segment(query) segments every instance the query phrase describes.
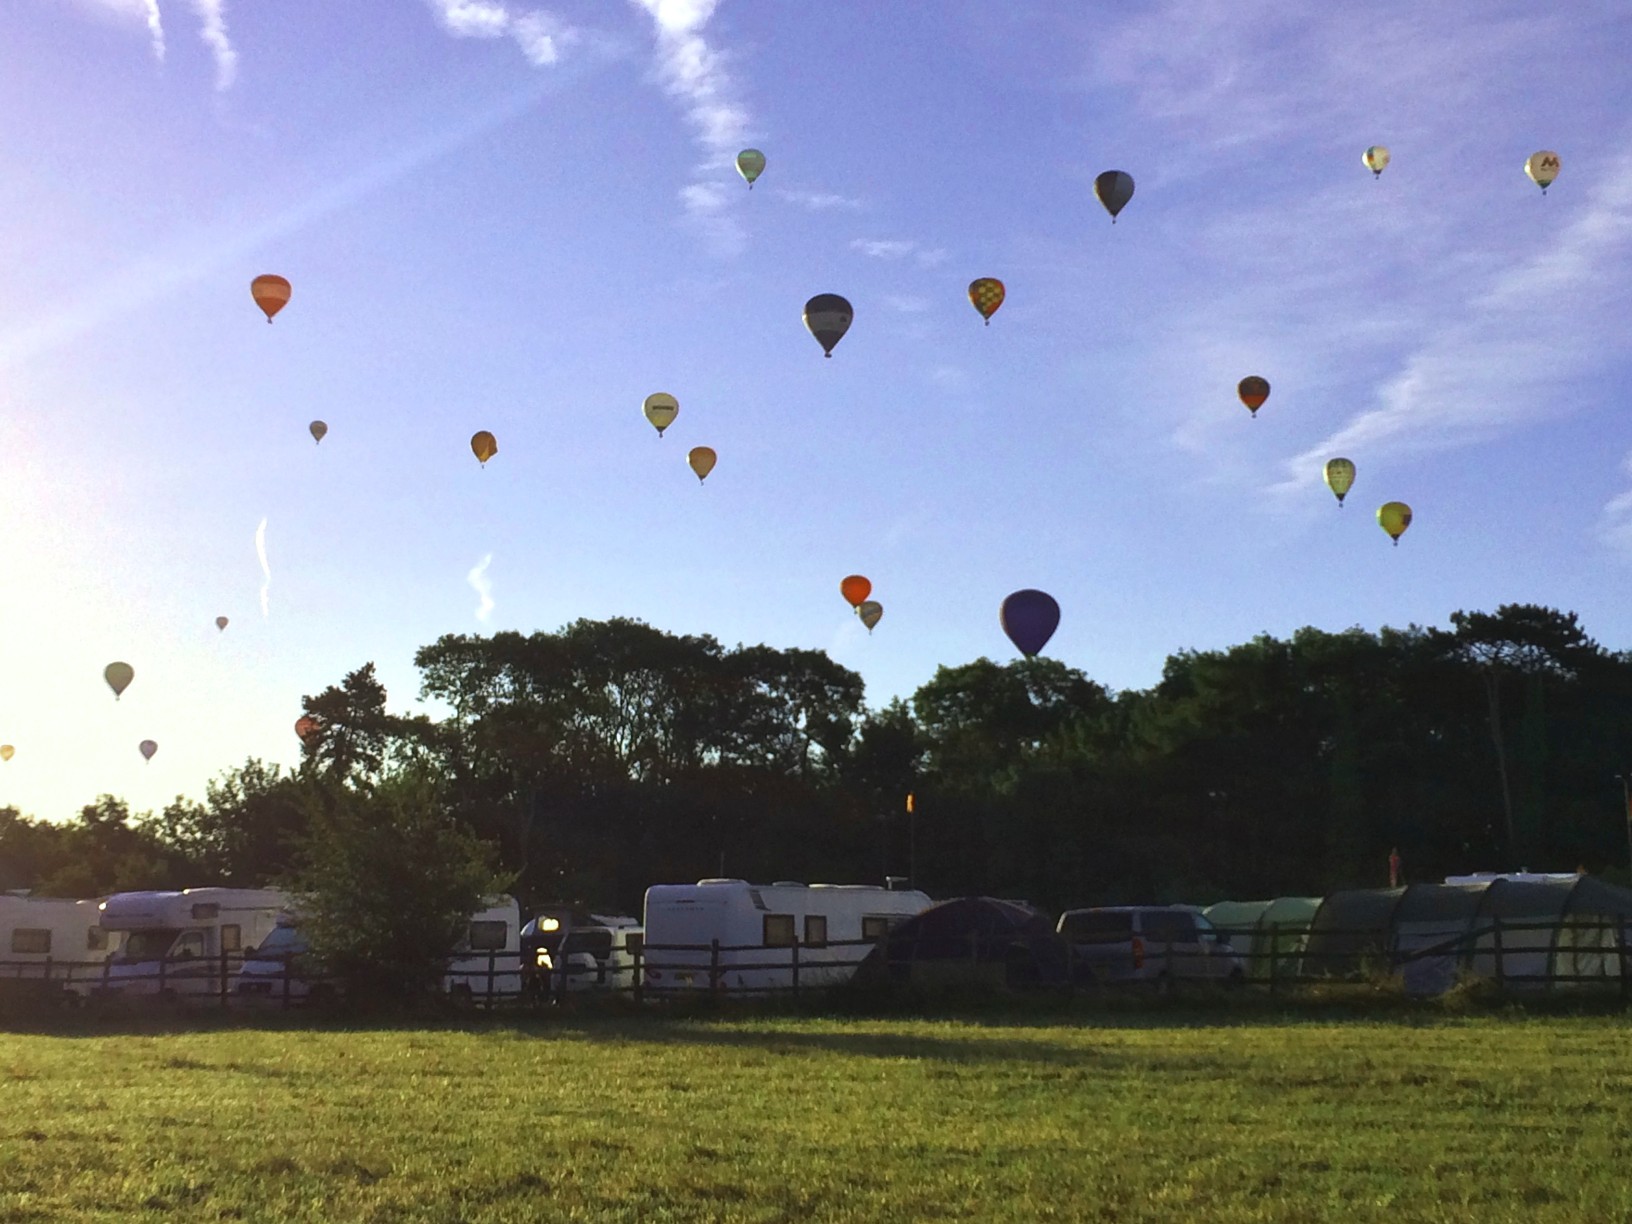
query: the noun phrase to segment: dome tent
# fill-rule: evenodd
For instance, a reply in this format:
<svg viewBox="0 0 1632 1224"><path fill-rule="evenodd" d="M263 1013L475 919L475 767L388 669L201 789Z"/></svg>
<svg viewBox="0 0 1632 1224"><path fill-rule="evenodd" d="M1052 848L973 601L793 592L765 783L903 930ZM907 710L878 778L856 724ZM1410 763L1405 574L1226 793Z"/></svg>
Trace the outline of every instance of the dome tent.
<svg viewBox="0 0 1632 1224"><path fill-rule="evenodd" d="M1320 897L1288 896L1265 901L1221 901L1205 908L1203 913L1219 930L1228 936L1235 952L1246 959L1248 978L1255 981L1294 974L1298 971L1297 959L1303 952L1311 923L1322 902Z"/></svg>
<svg viewBox="0 0 1632 1224"><path fill-rule="evenodd" d="M894 926L867 958L857 975L858 982L924 985L969 984L1017 986L1065 983L1067 974L1067 953L1048 915L1023 902L987 897L964 897L941 902Z"/></svg>

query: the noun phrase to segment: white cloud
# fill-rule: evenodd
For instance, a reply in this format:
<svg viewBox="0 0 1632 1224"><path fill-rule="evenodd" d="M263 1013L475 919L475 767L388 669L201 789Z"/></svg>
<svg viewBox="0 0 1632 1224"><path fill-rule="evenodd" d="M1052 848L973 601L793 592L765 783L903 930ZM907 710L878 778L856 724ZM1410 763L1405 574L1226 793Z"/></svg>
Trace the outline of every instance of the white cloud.
<svg viewBox="0 0 1632 1224"><path fill-rule="evenodd" d="M883 300L886 306L901 313L916 314L925 312L930 308L931 302L927 298L911 295L886 295Z"/></svg>
<svg viewBox="0 0 1632 1224"><path fill-rule="evenodd" d="M266 548L266 533L268 518L264 515L256 530L255 537L255 546L258 559L263 572L263 582L260 592L260 605L264 617L269 615L269 590L271 582L271 575Z"/></svg>
<svg viewBox="0 0 1632 1224"><path fill-rule="evenodd" d="M467 573L467 581L479 597L480 601L475 611L476 618L485 623L495 606L492 596L492 584L486 573L493 559L493 554L488 553Z"/></svg>
<svg viewBox="0 0 1632 1224"><path fill-rule="evenodd" d="M864 205L860 199L835 193L806 191L796 189L778 188L774 191L778 198L813 211L841 210L860 210Z"/></svg>
<svg viewBox="0 0 1632 1224"><path fill-rule="evenodd" d="M909 240L878 240L856 239L850 243L852 249L860 252L869 257L887 260L901 258L913 252L917 244Z"/></svg>
<svg viewBox="0 0 1632 1224"><path fill-rule="evenodd" d="M559 62L562 49L579 39L579 32L548 12L540 9L519 9L502 0L426 0L442 27L454 37L489 39L509 38L515 43L529 62L539 68Z"/></svg>
<svg viewBox="0 0 1632 1224"><path fill-rule="evenodd" d="M210 50L216 66L216 87L219 92L230 88L236 77L238 57L227 33L225 19L225 0L192 0L200 21L200 38ZM155 10L157 0L152 0Z"/></svg>

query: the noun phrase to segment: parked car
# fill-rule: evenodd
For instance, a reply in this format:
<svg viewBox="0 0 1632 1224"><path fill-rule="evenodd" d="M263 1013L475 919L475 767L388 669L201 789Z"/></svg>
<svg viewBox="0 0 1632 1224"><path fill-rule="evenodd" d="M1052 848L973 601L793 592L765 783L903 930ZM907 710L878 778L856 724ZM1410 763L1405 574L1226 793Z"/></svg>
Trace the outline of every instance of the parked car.
<svg viewBox="0 0 1632 1224"><path fill-rule="evenodd" d="M563 906L541 909L520 931L523 990L530 994L555 996L564 991L629 991L635 984L635 960L641 948L643 933L639 920L626 915L604 915Z"/></svg>
<svg viewBox="0 0 1632 1224"><path fill-rule="evenodd" d="M1246 965L1225 936L1205 916L1189 906L1121 906L1069 910L1061 915L1056 929L1069 946L1074 977L1108 983L1138 981L1163 983L1179 980L1202 980L1233 984L1246 980Z"/></svg>

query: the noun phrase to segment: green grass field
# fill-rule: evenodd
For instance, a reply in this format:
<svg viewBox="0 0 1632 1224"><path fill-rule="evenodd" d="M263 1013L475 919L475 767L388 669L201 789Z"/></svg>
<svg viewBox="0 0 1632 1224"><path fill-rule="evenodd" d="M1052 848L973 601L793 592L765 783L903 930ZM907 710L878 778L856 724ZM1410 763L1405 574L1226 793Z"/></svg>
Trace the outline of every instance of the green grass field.
<svg viewBox="0 0 1632 1224"><path fill-rule="evenodd" d="M1156 1013L1019 1020L606 1017L387 1029L211 1026L165 1033L118 1032L87 1022L68 1035L0 1034L0 1220L619 1221L1166 1221L1449 1220L1618 1221L1632 1219L1632 1061L1623 1017L1413 1014L1378 1020Z"/></svg>

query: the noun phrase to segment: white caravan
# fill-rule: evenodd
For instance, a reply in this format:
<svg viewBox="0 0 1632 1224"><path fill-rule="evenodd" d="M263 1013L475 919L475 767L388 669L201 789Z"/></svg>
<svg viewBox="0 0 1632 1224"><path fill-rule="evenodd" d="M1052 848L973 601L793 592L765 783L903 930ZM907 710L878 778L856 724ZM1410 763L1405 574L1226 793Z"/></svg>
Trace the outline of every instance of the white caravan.
<svg viewBox="0 0 1632 1224"><path fill-rule="evenodd" d="M110 958L106 979L98 992L119 995L214 995L223 993L245 956L275 929L279 915L289 904L288 895L273 889L202 888L177 891L145 891L114 894L101 903L101 926L107 930L127 933L122 947Z"/></svg>
<svg viewBox="0 0 1632 1224"><path fill-rule="evenodd" d="M694 885L653 885L645 895L643 987L656 994L710 988L733 992L762 992L832 986L847 981L877 941L897 923L930 907L931 900L924 892L867 885L782 882L755 886L741 879L705 879Z"/></svg>
<svg viewBox="0 0 1632 1224"><path fill-rule="evenodd" d="M0 979L45 979L62 984L66 990L82 994L101 982L110 952L117 948L122 936L101 927L99 901L0 894Z"/></svg>
<svg viewBox="0 0 1632 1224"><path fill-rule="evenodd" d="M442 989L461 1000L511 999L521 992L521 953L518 903L511 896L486 897L483 909L473 914L449 963ZM246 957L234 983L234 994L243 1001L301 1001L324 992L326 984L305 957L309 947L299 929L298 916L291 909L280 916L276 928L260 943L258 954Z"/></svg>

